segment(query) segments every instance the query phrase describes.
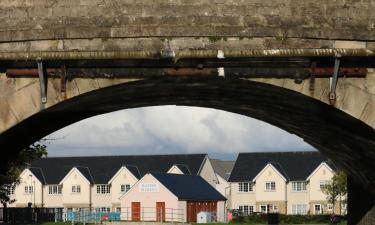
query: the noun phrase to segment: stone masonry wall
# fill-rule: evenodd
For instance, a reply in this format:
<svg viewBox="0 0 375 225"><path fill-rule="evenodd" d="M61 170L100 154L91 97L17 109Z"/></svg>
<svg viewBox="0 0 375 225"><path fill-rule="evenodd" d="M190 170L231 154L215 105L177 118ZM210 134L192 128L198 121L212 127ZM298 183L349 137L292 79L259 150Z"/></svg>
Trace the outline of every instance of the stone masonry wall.
<svg viewBox="0 0 375 225"><path fill-rule="evenodd" d="M0 9L0 42L33 40L91 38L156 37L262 37L295 38L328 39L363 40L375 40L375 1L371 0L232 0L1 0Z"/></svg>

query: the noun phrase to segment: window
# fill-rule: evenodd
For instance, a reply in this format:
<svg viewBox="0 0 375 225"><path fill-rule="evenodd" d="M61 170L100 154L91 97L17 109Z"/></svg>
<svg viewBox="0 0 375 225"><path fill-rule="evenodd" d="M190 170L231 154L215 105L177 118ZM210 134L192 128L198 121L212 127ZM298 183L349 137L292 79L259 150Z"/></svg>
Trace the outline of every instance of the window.
<svg viewBox="0 0 375 225"><path fill-rule="evenodd" d="M72 188L72 193L80 193L81 192L81 188L80 185L73 185Z"/></svg>
<svg viewBox="0 0 375 225"><path fill-rule="evenodd" d="M238 188L239 187L238 191L241 192L249 192L253 191L253 187L252 183L246 182L242 182L244 183L239 183L239 184Z"/></svg>
<svg viewBox="0 0 375 225"><path fill-rule="evenodd" d="M110 193L110 185L97 185L97 194L106 194Z"/></svg>
<svg viewBox="0 0 375 225"><path fill-rule="evenodd" d="M329 211L333 211L333 204L327 204L327 210Z"/></svg>
<svg viewBox="0 0 375 225"><path fill-rule="evenodd" d="M10 195L14 195L15 191L15 185L11 185L7 184L9 185L4 185L6 190L9 196Z"/></svg>
<svg viewBox="0 0 375 225"><path fill-rule="evenodd" d="M121 207L117 207L116 209L116 213L117 212L121 213Z"/></svg>
<svg viewBox="0 0 375 225"><path fill-rule="evenodd" d="M270 181L272 182L266 182L266 191L275 191L276 190L276 186L274 181Z"/></svg>
<svg viewBox="0 0 375 225"><path fill-rule="evenodd" d="M110 208L106 207L98 207L97 209L96 207L96 212L102 212L107 213L105 212L110 212Z"/></svg>
<svg viewBox="0 0 375 225"><path fill-rule="evenodd" d="M267 213L267 206L265 205L261 205L260 208L260 212L263 213Z"/></svg>
<svg viewBox="0 0 375 225"><path fill-rule="evenodd" d="M294 204L296 205L292 205L292 214L297 215L306 215L307 213L307 205L305 204Z"/></svg>
<svg viewBox="0 0 375 225"><path fill-rule="evenodd" d="M330 181L328 180L321 180L319 184L320 186L320 190L322 190L325 186L329 184Z"/></svg>
<svg viewBox="0 0 375 225"><path fill-rule="evenodd" d="M306 191L306 182L302 181L295 181L297 182L292 182L292 190L295 192L299 192Z"/></svg>
<svg viewBox="0 0 375 225"><path fill-rule="evenodd" d="M240 205L239 207L239 211L240 211L245 215L249 215L253 213L254 211L254 207L251 205Z"/></svg>
<svg viewBox="0 0 375 225"><path fill-rule="evenodd" d="M273 212L278 212L278 205L273 205Z"/></svg>
<svg viewBox="0 0 375 225"><path fill-rule="evenodd" d="M28 194L32 194L33 192L33 186L25 186L25 193Z"/></svg>
<svg viewBox="0 0 375 225"><path fill-rule="evenodd" d="M315 214L322 214L322 209L320 204L315 204L314 206L314 210Z"/></svg>
<svg viewBox="0 0 375 225"><path fill-rule="evenodd" d="M130 189L130 184L123 184L125 185L121 185L121 192L123 192L124 193L129 191Z"/></svg>
<svg viewBox="0 0 375 225"><path fill-rule="evenodd" d="M62 194L62 186L60 185L53 185L49 186L49 194Z"/></svg>

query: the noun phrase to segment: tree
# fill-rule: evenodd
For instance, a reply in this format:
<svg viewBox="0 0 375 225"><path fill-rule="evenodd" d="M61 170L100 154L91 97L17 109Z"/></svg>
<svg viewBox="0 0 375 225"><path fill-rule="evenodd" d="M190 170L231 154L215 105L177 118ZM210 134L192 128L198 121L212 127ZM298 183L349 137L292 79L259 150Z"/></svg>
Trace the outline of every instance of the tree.
<svg viewBox="0 0 375 225"><path fill-rule="evenodd" d="M347 177L344 171L337 171L334 175L329 183L325 185L323 189L322 188L323 193L327 195L327 201L331 204L333 205L333 212L335 212L335 204L338 200L339 204L339 208L340 214L341 216L342 208L342 204L346 202L346 197L343 201L343 199L347 194Z"/></svg>
<svg viewBox="0 0 375 225"><path fill-rule="evenodd" d="M15 201L9 198L10 193L13 186L17 185L20 181L19 177L21 172L28 166L29 166L32 161L44 157L42 156L47 156L46 146L42 144L38 143L34 143L34 144L20 151L20 152L16 160L12 161L7 172L4 174L0 174L0 202L5 208L8 203L12 203Z"/></svg>

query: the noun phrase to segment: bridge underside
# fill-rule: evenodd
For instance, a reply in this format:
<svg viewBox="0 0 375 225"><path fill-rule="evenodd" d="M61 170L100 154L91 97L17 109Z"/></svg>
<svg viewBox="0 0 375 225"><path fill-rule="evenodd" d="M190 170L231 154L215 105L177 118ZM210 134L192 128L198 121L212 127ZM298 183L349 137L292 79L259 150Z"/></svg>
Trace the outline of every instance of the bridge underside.
<svg viewBox="0 0 375 225"><path fill-rule="evenodd" d="M28 145L61 128L86 118L100 114L122 109L161 105L179 105L215 108L248 116L270 123L300 137L326 155L340 168L344 169L350 176L357 193L367 193L367 196L375 196L375 178L373 163L375 159L375 133L372 114L366 114L366 110L373 111L367 102L357 118L346 108L340 91L345 91L345 85L340 87L340 80L363 84L367 88L358 90L369 93L367 82L375 77L367 68L375 67L374 53L369 50L298 50L264 51L260 50L244 51L195 51L176 54L172 51L165 49L156 53L130 52L56 52L0 53L1 66L0 85L4 99L17 93L24 96L32 92L31 103L26 101L24 97L17 103L17 97L7 103L12 111L19 104L26 104L30 109L24 106L19 108L27 112L11 126L3 125L4 132L0 136L0 147L11 150L9 155L1 158L1 171L5 170L9 162L16 157L19 150ZM374 212L374 201L362 195L356 197L370 201L350 224L354 224ZM301 86L309 91L300 93L280 87L279 82L285 83L289 82L290 89ZM337 96L331 102L328 95L333 89L334 74L338 80ZM104 85L100 85L98 80L106 80ZM78 93L70 87L74 83ZM365 100L374 101L370 96Z"/></svg>

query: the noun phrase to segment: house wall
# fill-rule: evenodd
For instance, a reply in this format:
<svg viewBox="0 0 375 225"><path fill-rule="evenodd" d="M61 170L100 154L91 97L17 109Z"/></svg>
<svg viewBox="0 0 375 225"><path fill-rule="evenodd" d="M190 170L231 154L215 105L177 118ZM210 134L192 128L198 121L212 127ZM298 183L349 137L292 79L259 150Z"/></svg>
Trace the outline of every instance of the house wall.
<svg viewBox="0 0 375 225"><path fill-rule="evenodd" d="M178 198L174 195L157 180L150 174L146 174L143 178L132 187L129 192L123 195L120 200L121 204L122 212L128 211L131 216L131 208L132 202L140 202L141 206L144 211L144 217L141 218L141 220L150 221L155 221L156 211L156 202L165 202L165 206L167 213L166 220L170 220L169 212L172 208L176 212L180 212L179 206L182 206L179 203ZM141 192L139 188L141 184L157 184L158 188L158 192ZM123 220L132 219L130 218L126 218L125 212L121 214Z"/></svg>
<svg viewBox="0 0 375 225"><path fill-rule="evenodd" d="M306 190L307 191L297 192L292 190L292 182L289 182L287 185L287 212L288 214L292 214L292 205L300 204L304 204L307 206L307 210L309 210L310 195L309 194L310 185L308 184L307 183Z"/></svg>
<svg viewBox="0 0 375 225"><path fill-rule="evenodd" d="M85 208L90 207L90 192L91 186L89 182L77 169L73 169L71 173L66 177L62 185L63 185L63 204L65 208L70 208L68 207L77 208ZM79 193L72 193L72 186L75 185L80 185L81 187L81 192Z"/></svg>
<svg viewBox="0 0 375 225"><path fill-rule="evenodd" d="M283 179L273 167L269 166L267 166L257 178L255 186L256 186L256 201L262 202L269 201L286 201L286 183ZM267 191L266 188L266 182L270 182L268 181L274 181L276 185L276 190L274 191Z"/></svg>
<svg viewBox="0 0 375 225"><path fill-rule="evenodd" d="M216 174L216 178L217 176L218 181L215 187L222 195L226 197L229 196L229 192L228 188L230 185L225 179L220 176L221 175Z"/></svg>
<svg viewBox="0 0 375 225"><path fill-rule="evenodd" d="M239 192L238 183L231 183L230 186L230 199L228 203L228 207L231 209L238 209L240 205L253 205L255 210L256 200L256 187L254 186L252 192Z"/></svg>
<svg viewBox="0 0 375 225"><path fill-rule="evenodd" d="M128 184L132 185L130 186L132 187L138 180L128 169L124 168L122 168L116 175L112 181L111 184L111 198L110 202L112 202L112 206L115 208L116 207L120 207L121 205L120 197L125 193L121 192L121 185Z"/></svg>
<svg viewBox="0 0 375 225"><path fill-rule="evenodd" d="M49 186L51 185L45 185L43 186L44 202L44 206L47 208L62 208L63 206L63 191L62 194L49 194Z"/></svg>
<svg viewBox="0 0 375 225"><path fill-rule="evenodd" d="M310 197L311 201L324 201L326 200L326 196L322 191L320 188L320 181L325 180L326 180L330 181L334 174L325 164L322 164L319 168L311 177L309 181L310 181L310 189L309 194L310 192Z"/></svg>
<svg viewBox="0 0 375 225"><path fill-rule="evenodd" d="M216 174L209 159L206 157L205 161L203 165L199 175L208 182L211 186L215 187L218 181L218 177L217 179Z"/></svg>
<svg viewBox="0 0 375 225"><path fill-rule="evenodd" d="M185 222L187 222L187 202L185 201L178 201L178 210L179 208L178 213L180 215L177 215L178 221Z"/></svg>
<svg viewBox="0 0 375 225"><path fill-rule="evenodd" d="M11 196L12 198L16 200L15 202L9 205L9 207L26 207L30 201L38 207L42 207L42 184L29 169L25 169L22 173L20 177L20 183L16 186L15 190L15 194ZM34 193L30 194L25 193L25 186L34 186ZM29 176L31 175L32 177Z"/></svg>
<svg viewBox="0 0 375 225"><path fill-rule="evenodd" d="M95 208L101 207L112 208L112 197L111 193L101 194L102 193L97 193L97 187L99 184L97 185L92 185L91 187L91 191L92 207ZM112 193L112 190L111 191Z"/></svg>

